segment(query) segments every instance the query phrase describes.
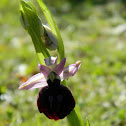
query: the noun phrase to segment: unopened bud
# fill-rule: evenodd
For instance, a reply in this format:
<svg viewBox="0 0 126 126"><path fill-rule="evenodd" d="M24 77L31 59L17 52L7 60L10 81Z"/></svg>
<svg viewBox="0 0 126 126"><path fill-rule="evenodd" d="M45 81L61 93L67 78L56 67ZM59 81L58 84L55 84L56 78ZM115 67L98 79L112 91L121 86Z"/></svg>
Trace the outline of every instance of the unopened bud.
<svg viewBox="0 0 126 126"><path fill-rule="evenodd" d="M58 45L57 39L55 35L54 35L49 27L45 25L43 25L44 29L44 36L43 34L42 39L46 47L47 48L52 51L53 50L57 49Z"/></svg>

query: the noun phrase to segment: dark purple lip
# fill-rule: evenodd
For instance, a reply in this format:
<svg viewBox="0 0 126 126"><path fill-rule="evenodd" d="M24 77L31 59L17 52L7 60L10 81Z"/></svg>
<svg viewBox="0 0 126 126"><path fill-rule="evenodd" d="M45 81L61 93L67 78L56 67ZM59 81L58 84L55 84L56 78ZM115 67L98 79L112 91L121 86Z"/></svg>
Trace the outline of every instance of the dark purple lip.
<svg viewBox="0 0 126 126"><path fill-rule="evenodd" d="M37 105L40 113L44 113L49 119L53 119L55 120L62 119L68 115L69 115L71 111L72 111L75 106L75 101L73 96L70 90L66 87L60 84L60 80L58 79L54 79L53 83L50 79L47 81L48 85L48 86L43 87L39 92L37 101Z"/></svg>

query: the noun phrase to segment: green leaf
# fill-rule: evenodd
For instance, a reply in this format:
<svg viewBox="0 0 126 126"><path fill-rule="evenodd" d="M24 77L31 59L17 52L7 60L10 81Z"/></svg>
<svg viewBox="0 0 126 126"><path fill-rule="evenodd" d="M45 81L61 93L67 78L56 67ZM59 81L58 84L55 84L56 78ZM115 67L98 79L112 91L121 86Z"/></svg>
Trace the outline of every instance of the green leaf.
<svg viewBox="0 0 126 126"><path fill-rule="evenodd" d="M91 126L90 125L88 118L86 117L87 122L87 126Z"/></svg>
<svg viewBox="0 0 126 126"><path fill-rule="evenodd" d="M42 40L38 38L34 31L32 29L31 30L29 26L30 31L30 35L32 39L36 52L40 63L43 64L45 64L44 59L50 57L50 54L47 52L45 51L47 51L46 48L42 48L44 47L43 41L42 43ZM43 44L43 46L41 45ZM43 56L44 56L44 57L43 58Z"/></svg>
<svg viewBox="0 0 126 126"><path fill-rule="evenodd" d="M77 111L77 107L75 107L72 111L67 117L68 121L70 126L83 126L83 121L82 123L81 117L78 110Z"/></svg>

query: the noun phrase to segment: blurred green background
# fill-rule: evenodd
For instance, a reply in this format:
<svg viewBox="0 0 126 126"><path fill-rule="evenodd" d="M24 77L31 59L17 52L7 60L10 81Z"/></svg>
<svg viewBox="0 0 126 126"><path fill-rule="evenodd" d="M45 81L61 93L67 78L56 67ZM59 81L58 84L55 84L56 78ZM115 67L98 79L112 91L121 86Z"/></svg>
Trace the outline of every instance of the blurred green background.
<svg viewBox="0 0 126 126"><path fill-rule="evenodd" d="M80 110L80 114L85 124L86 120L86 117L88 117L92 126L126 126L126 1L124 0L50 0L44 0L51 11L60 30L64 42L67 61L67 65L74 63L80 59L82 63L81 67L75 76L70 78L67 82L76 100L76 104ZM19 85L21 84L33 75L39 72L39 70L37 66L38 62L32 42L30 37L22 27L19 20L19 4L17 0L0 0L0 126L67 126L68 124L66 118L60 121L49 120L44 114L40 114L37 108L36 102L39 89L30 91L22 90L18 90ZM44 24L48 24L45 19L36 0L28 0L34 4ZM51 54L56 55L55 51Z"/></svg>

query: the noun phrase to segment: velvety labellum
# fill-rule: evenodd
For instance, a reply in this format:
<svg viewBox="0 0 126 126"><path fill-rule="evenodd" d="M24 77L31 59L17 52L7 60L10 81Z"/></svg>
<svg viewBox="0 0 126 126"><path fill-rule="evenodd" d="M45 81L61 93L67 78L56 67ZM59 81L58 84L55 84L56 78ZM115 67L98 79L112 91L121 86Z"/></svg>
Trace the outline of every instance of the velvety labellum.
<svg viewBox="0 0 126 126"><path fill-rule="evenodd" d="M37 103L39 111L41 112L39 113L44 113L49 119L53 119L55 120L62 119L66 116L72 111L75 106L75 101L70 90L66 87L60 84L60 80L58 79L54 79L53 82L49 79L47 82L48 84L49 85L42 88L41 89L38 95Z"/></svg>

